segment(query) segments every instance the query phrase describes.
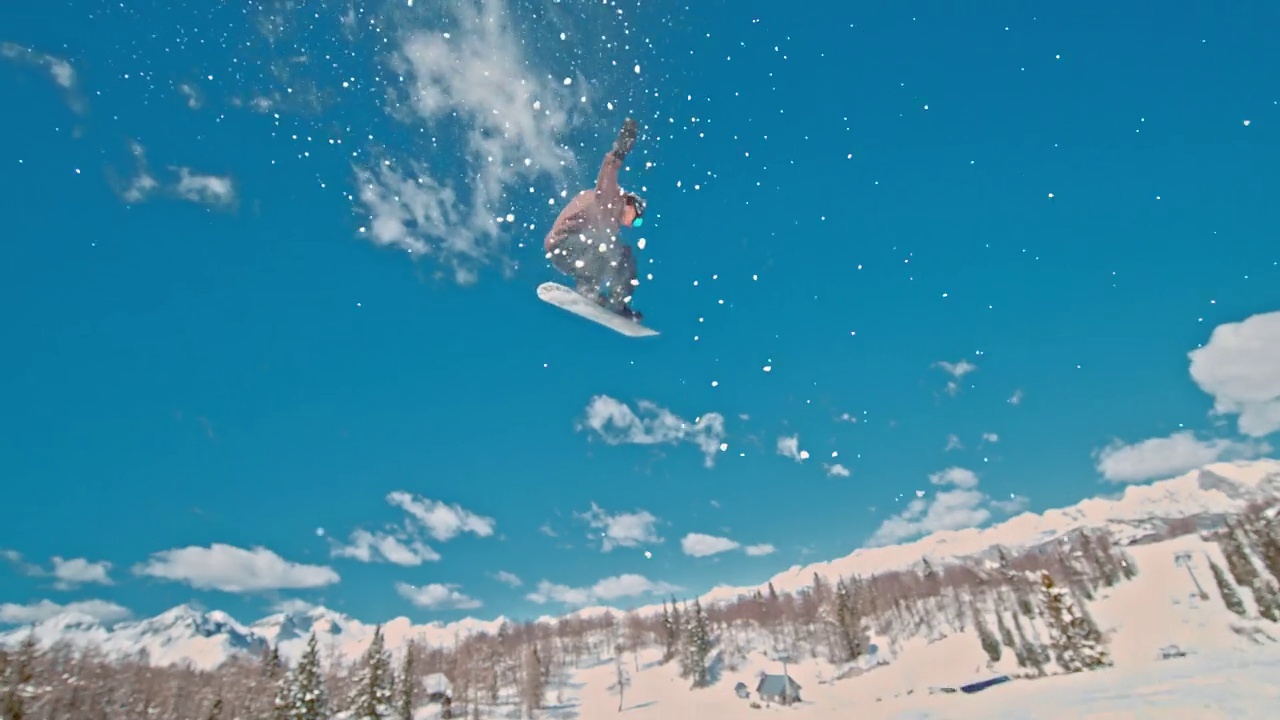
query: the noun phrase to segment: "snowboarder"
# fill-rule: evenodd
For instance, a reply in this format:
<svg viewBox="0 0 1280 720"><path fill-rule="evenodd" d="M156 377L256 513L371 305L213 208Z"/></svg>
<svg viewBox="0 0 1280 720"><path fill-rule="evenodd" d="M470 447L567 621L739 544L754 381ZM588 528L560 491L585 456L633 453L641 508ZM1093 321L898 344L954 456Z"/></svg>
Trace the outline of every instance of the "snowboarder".
<svg viewBox="0 0 1280 720"><path fill-rule="evenodd" d="M544 241L546 256L557 270L574 278L576 291L614 313L639 322L643 315L631 308L632 292L638 284L636 263L630 247L618 239L620 228L641 226L646 202L637 194L623 190L618 183L618 175L626 156L633 148L637 135L637 124L632 118L626 118L612 148L606 155L599 170L594 188L580 192L561 211Z"/></svg>

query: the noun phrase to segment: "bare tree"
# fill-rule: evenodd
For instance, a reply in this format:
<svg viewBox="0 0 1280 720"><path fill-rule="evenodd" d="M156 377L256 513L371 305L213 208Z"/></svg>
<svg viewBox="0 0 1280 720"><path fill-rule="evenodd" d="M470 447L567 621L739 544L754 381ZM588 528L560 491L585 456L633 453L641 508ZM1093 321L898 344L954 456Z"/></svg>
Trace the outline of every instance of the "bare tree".
<svg viewBox="0 0 1280 720"><path fill-rule="evenodd" d="M631 682L630 676L622 659L622 654L623 648L619 645L616 649L615 666L615 680L608 688L609 691L617 693L619 698L618 712L622 712L624 705L624 698L626 689L630 686Z"/></svg>

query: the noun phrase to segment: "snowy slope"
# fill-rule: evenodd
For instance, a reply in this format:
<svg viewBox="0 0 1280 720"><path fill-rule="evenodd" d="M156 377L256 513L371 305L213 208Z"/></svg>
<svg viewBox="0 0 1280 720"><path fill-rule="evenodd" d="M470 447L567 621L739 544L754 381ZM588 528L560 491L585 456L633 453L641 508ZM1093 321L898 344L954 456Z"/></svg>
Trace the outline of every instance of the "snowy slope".
<svg viewBox="0 0 1280 720"><path fill-rule="evenodd" d="M1120 543L1163 531L1170 519L1195 518L1208 522L1242 510L1251 501L1280 495L1280 460L1262 460L1212 464L1183 475L1147 485L1127 486L1118 498L1090 498L1068 508L1048 510L1041 515L1027 512L990 527L938 532L913 542L892 546L860 549L843 558L791 568L770 578L778 592L793 592L810 584L814 573L831 578L856 574L864 575L913 566L923 557L941 560L981 554L1000 544L1014 550L1039 546L1076 528L1108 528ZM703 596L703 600L730 600L742 594L749 594L761 586L735 587L720 586Z"/></svg>
<svg viewBox="0 0 1280 720"><path fill-rule="evenodd" d="M808 585L815 573L829 577L865 574L912 566L924 556L940 560L985 553L998 544L1014 549L1037 546L1079 527L1107 527L1118 537L1137 538L1162 530L1169 520L1191 517L1208 522L1243 509L1250 501L1280 495L1280 460L1266 460L1214 464L1184 475L1148 485L1127 487L1117 498L1091 498L1068 508L1051 510L1041 514L1025 513L988 528L940 532L903 545L857 550L844 558L792 568L770 579L780 592L792 592ZM247 626L219 611L205 612L183 605L149 619L121 623L109 628L87 615L67 612L34 625L35 637L46 646L58 640L98 644L112 654L130 654L145 650L155 663L190 662L199 667L214 667L235 654L258 654L267 644L279 642L282 655L293 661L300 656L309 633L315 630L321 648L351 659L364 650L375 626L322 607L300 612L273 614ZM451 646L457 637L482 632L495 632L506 619L481 620L469 618L453 623L416 624L400 616L383 624L388 646L394 651L412 637L435 646ZM730 599L764 588L768 583L750 587L717 587L701 598L704 603ZM0 645L17 645L31 628L19 628L0 635ZM593 617L614 609L590 606L571 615ZM1144 573L1150 572L1142 559L1145 546L1132 548ZM638 609L643 613L661 611L661 604ZM1124 592L1137 592L1142 583L1126 586ZM1211 582L1205 569L1200 582ZM1169 547L1164 542L1151 547Z"/></svg>
<svg viewBox="0 0 1280 720"><path fill-rule="evenodd" d="M763 652L754 652L738 668L725 671L711 687L690 691L689 682L678 677L678 664L657 665L660 649L641 651L637 672L629 655L623 659L632 681L624 699L624 713L634 720L657 720L674 717L725 720L784 712L797 720L837 718L1031 718L1073 720L1077 718L1270 718L1280 697L1280 687L1273 681L1280 664L1280 624L1238 617L1225 608L1209 573L1207 559L1224 564L1217 544L1189 535L1130 549L1140 571L1137 578L1104 591L1088 608L1107 636L1115 667L1104 670L1032 680L1018 679L976 694L930 694L930 688L953 687L1017 670L1009 653L992 667L973 629L932 639L917 637L876 658L887 663L851 678L836 680L839 668L806 656L792 659L786 670L801 686L802 703L789 708L766 707L751 711L731 690L739 681L754 689L759 672L781 673L781 664ZM589 664L569 679L577 718L610 717L618 712L618 697L609 689L615 678L613 663ZM1177 644L1187 656L1162 660L1160 649ZM1177 558L1189 553L1191 573ZM1196 581L1210 594L1207 600L1200 597ZM767 648L768 639L746 642Z"/></svg>

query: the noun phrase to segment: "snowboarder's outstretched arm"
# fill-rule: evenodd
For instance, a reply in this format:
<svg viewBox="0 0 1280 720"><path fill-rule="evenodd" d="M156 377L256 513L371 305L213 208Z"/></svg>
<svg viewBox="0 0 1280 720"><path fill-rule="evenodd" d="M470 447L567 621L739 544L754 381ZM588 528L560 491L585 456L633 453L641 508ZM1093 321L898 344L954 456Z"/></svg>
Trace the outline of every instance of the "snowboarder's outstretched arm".
<svg viewBox="0 0 1280 720"><path fill-rule="evenodd" d="M626 156L634 146L637 135L637 124L632 118L626 118L612 148L606 155L598 173L595 189L597 196L606 203L610 203L614 198L621 194L618 175Z"/></svg>

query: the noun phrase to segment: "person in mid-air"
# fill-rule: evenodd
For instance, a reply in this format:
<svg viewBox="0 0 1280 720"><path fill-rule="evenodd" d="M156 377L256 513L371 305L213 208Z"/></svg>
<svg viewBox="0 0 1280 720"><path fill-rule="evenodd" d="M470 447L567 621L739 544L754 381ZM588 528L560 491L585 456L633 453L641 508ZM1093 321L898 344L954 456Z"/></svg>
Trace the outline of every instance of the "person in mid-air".
<svg viewBox="0 0 1280 720"><path fill-rule="evenodd" d="M613 312L639 322L643 316L631 307L632 293L638 284L636 263L630 247L619 240L620 227L641 226L645 208L645 201L635 193L621 190L618 175L626 156L633 148L637 135L637 123L630 118L626 118L611 150L606 155L599 170L594 188L580 192L562 210L544 240L546 256L557 270L574 278L576 291Z"/></svg>

